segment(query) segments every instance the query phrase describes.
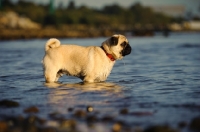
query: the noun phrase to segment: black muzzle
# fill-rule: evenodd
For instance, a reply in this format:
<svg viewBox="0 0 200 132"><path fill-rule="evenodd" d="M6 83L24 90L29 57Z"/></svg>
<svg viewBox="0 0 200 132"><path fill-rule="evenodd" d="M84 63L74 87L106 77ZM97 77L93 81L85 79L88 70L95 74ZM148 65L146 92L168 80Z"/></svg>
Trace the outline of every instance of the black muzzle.
<svg viewBox="0 0 200 132"><path fill-rule="evenodd" d="M128 43L126 46L122 51L122 56L125 56L131 53L132 48L131 47Z"/></svg>

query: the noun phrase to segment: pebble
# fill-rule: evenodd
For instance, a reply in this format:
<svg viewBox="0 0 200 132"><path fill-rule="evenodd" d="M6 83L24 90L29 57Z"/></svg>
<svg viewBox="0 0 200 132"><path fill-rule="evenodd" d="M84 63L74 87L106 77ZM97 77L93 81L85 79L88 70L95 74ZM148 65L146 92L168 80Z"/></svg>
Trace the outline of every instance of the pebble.
<svg viewBox="0 0 200 132"><path fill-rule="evenodd" d="M68 108L68 111L71 112L75 109L72 108Z"/></svg>
<svg viewBox="0 0 200 132"><path fill-rule="evenodd" d="M81 117L85 116L80 120L84 121L85 120L87 122L79 122L79 119L74 119L75 116L69 119L62 118L64 119L60 120L45 120L38 117L39 116L32 115L25 118L21 116L5 118L4 120L0 120L0 132L18 132L22 131L35 132L39 131L44 132L58 132L56 131L63 132L65 131L70 132L85 132L84 130L99 132L105 131L110 132L132 132L130 131L139 132L177 132L179 131L175 129L168 126L159 125L151 126L147 127L149 128L144 129L140 127L132 127L128 125L123 121L118 121L117 123L115 118L110 116L104 116L100 121L94 113L89 113L88 115L85 111L81 110L75 111L77 112L75 113ZM189 126L191 130L197 132L200 130L199 125L200 127L200 117L195 117L191 122L188 126ZM187 127L187 123L183 121L179 123L176 125L180 127L179 128ZM81 124L86 128L82 130ZM115 122L113 125L111 124ZM97 126L101 125L101 127ZM111 126L107 125L110 124Z"/></svg>
<svg viewBox="0 0 200 132"><path fill-rule="evenodd" d="M39 111L39 109L37 107L33 106L31 107L30 107L24 110L25 113L38 113Z"/></svg>
<svg viewBox="0 0 200 132"><path fill-rule="evenodd" d="M93 112L94 108L91 106L87 106L87 110L86 108L87 112Z"/></svg>
<svg viewBox="0 0 200 132"><path fill-rule="evenodd" d="M190 124L191 125L189 125L191 130L199 131L200 132L200 116L198 117L193 118Z"/></svg>
<svg viewBox="0 0 200 132"><path fill-rule="evenodd" d="M143 129L140 127L138 126L134 128L133 131L136 132L143 132Z"/></svg>
<svg viewBox="0 0 200 132"><path fill-rule="evenodd" d="M64 119L63 115L57 112L52 112L54 113L50 113L49 116L51 119L56 120L63 120Z"/></svg>
<svg viewBox="0 0 200 132"><path fill-rule="evenodd" d="M93 123L98 121L98 118L94 115L88 115L86 119L87 122Z"/></svg>
<svg viewBox="0 0 200 132"><path fill-rule="evenodd" d="M154 114L153 112L148 112L138 111L134 111L136 112L132 112L129 114L136 116L150 116Z"/></svg>
<svg viewBox="0 0 200 132"><path fill-rule="evenodd" d="M114 120L114 118L110 116L106 116L101 119L103 122L110 122Z"/></svg>
<svg viewBox="0 0 200 132"><path fill-rule="evenodd" d="M60 123L59 125L58 121L49 120L48 122L47 120L44 126L47 127L54 127L55 128L60 126Z"/></svg>
<svg viewBox="0 0 200 132"><path fill-rule="evenodd" d="M86 116L86 112L82 110L77 110L76 112L75 110L74 116L79 117L77 118L82 118Z"/></svg>
<svg viewBox="0 0 200 132"><path fill-rule="evenodd" d="M97 114L96 109L94 113L94 108L91 106L86 106L84 110L80 109L75 111L74 108L68 108L68 111L73 111L73 113L69 113L71 117L66 118L61 114L57 112L55 112L51 114L49 114L50 118L50 120L46 120L42 119L35 115L29 115L28 117L24 118L23 116L13 117L9 117L2 120L0 120L0 132L13 132L24 131L35 132L39 131L44 132L57 132L55 131L64 132L64 131L71 132L84 132L84 130L79 128L81 128L82 123L85 128L85 130L91 131L95 131L99 132L103 130L103 131L112 132L128 132L132 131L137 132L177 132L179 131L169 126L161 125L150 126L144 129L145 128L139 127L133 127L124 120L117 121L118 119L117 117L109 115L102 115L99 117L98 112ZM177 129L188 128L193 131L200 131L200 115L199 117L193 118L190 123L188 123L184 121L180 121L177 125ZM153 115L154 113L155 112L143 111L139 111L129 112L128 108L124 108L120 110L119 109L119 114L123 115L146 116ZM26 113L35 113L40 112L38 108L34 106L24 109L25 114ZM0 104L4 104L10 101L5 100L1 101L0 100ZM6 105L0 105L2 106L7 107ZM100 123L101 127L98 127Z"/></svg>
<svg viewBox="0 0 200 132"><path fill-rule="evenodd" d="M182 121L178 123L178 127L181 128L182 128L186 127L188 123L184 121Z"/></svg>
<svg viewBox="0 0 200 132"><path fill-rule="evenodd" d="M75 120L73 119L68 119L70 120L65 120L61 122L61 126L59 126L63 129L70 130L74 130L76 128L76 124L77 124Z"/></svg>
<svg viewBox="0 0 200 132"><path fill-rule="evenodd" d="M7 130L8 128L8 124L4 121L0 121L0 131L3 132Z"/></svg>
<svg viewBox="0 0 200 132"><path fill-rule="evenodd" d="M178 132L178 131L167 126L157 125L155 126L151 126L144 130L144 132Z"/></svg>
<svg viewBox="0 0 200 132"><path fill-rule="evenodd" d="M117 123L115 123L112 127L112 131L115 132L120 132L122 128L121 124Z"/></svg>
<svg viewBox="0 0 200 132"><path fill-rule="evenodd" d="M128 109L126 108L124 108L120 110L119 113L123 115L125 115L129 113Z"/></svg>
<svg viewBox="0 0 200 132"><path fill-rule="evenodd" d="M48 128L40 128L40 131L38 132L56 132L58 131L54 128L50 128L46 127Z"/></svg>
<svg viewBox="0 0 200 132"><path fill-rule="evenodd" d="M4 99L6 100L1 100L0 103L0 108L1 106L4 107L10 107L8 108L13 107L18 107L19 105L19 103L15 101Z"/></svg>
<svg viewBox="0 0 200 132"><path fill-rule="evenodd" d="M37 122L37 117L33 115L30 116L25 119L25 123L29 124L33 124Z"/></svg>

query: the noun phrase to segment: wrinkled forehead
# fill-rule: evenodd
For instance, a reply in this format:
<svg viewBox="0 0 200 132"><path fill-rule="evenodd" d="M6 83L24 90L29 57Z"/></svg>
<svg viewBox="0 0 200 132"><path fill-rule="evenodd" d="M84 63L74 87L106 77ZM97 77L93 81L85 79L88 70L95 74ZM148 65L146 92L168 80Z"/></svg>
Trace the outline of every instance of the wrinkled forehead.
<svg viewBox="0 0 200 132"><path fill-rule="evenodd" d="M128 41L126 37L122 35L118 35L119 39L117 40L121 43L122 42L127 42L128 44Z"/></svg>

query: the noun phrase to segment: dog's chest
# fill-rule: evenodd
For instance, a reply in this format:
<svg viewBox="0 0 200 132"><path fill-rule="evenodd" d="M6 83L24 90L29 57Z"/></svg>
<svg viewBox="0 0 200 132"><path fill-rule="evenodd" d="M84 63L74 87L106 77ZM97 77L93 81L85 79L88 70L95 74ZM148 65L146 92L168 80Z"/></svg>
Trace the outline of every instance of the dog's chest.
<svg viewBox="0 0 200 132"><path fill-rule="evenodd" d="M114 64L112 63L110 63L110 64L102 66L98 71L96 74L97 75L93 75L95 76L95 80L96 82L105 81L109 75L112 69Z"/></svg>

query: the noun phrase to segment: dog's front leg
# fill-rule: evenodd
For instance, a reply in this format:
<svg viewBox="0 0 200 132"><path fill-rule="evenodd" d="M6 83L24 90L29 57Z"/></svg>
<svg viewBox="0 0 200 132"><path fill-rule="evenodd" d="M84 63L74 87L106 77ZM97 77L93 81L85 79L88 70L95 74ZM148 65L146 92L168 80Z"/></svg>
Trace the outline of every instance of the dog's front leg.
<svg viewBox="0 0 200 132"><path fill-rule="evenodd" d="M95 80L94 76L90 76L92 75L88 76L84 76L86 77L83 79L84 82L91 83L95 82Z"/></svg>
<svg viewBox="0 0 200 132"><path fill-rule="evenodd" d="M48 83L52 82L56 82L58 78L57 76L56 78L57 72L58 71L49 70L45 70L44 74L46 82Z"/></svg>

